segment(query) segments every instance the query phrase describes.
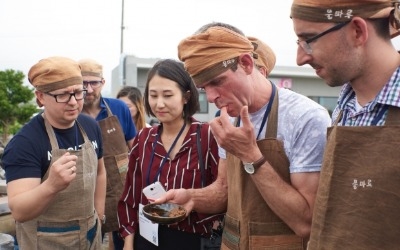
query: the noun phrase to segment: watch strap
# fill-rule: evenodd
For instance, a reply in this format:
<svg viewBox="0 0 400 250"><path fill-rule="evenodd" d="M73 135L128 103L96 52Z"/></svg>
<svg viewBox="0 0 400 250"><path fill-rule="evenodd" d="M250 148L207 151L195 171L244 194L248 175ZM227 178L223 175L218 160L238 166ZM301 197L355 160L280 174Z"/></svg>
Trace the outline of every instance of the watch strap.
<svg viewBox="0 0 400 250"><path fill-rule="evenodd" d="M255 171L264 164L267 160L263 154L262 157L258 160L254 162L252 163L254 164L252 164L255 170Z"/></svg>

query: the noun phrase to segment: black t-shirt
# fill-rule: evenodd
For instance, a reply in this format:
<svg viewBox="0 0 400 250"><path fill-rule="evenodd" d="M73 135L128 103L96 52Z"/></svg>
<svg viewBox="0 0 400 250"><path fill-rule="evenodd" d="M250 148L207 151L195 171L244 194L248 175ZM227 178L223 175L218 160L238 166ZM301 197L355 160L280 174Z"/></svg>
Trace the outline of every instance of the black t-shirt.
<svg viewBox="0 0 400 250"><path fill-rule="evenodd" d="M2 160L3 165L6 172L6 177L7 183L14 180L22 178L43 178L49 167L51 159L51 144L45 128L43 116L40 114L30 120L10 141L5 148ZM86 133L96 151L98 159L103 158L103 150L101 132L98 123L91 117L84 114L80 114L77 119L80 125ZM66 129L54 129L60 149L67 149L80 150L81 146L84 142L83 137L76 123L73 127Z"/></svg>

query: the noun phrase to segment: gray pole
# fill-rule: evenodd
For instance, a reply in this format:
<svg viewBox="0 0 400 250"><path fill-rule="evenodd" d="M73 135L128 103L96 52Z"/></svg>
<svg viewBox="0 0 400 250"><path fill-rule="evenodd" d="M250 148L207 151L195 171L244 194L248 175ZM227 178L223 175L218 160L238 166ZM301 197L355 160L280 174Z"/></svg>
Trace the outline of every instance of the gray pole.
<svg viewBox="0 0 400 250"><path fill-rule="evenodd" d="M122 0L122 8L121 23L121 39L120 43L121 42L120 48L121 50L120 52L122 55L123 51L123 40L124 24L124 0Z"/></svg>

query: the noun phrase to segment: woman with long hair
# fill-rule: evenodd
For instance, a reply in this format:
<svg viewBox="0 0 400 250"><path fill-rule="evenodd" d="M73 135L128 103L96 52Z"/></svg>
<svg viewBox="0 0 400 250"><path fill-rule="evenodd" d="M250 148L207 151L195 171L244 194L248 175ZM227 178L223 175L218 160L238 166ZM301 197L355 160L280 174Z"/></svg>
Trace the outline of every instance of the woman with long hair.
<svg viewBox="0 0 400 250"><path fill-rule="evenodd" d="M144 107L143 100L143 98L141 92L138 88L131 86L125 86L118 92L116 97L126 103L131 113L131 115L137 130L138 131L145 127L149 126L150 125L146 124Z"/></svg>
<svg viewBox="0 0 400 250"><path fill-rule="evenodd" d="M130 156L125 188L118 205L118 214L120 226L119 232L125 239L124 249L146 250L161 249L200 250L202 238L210 238L213 222L221 218L221 214L204 214L194 211L188 211L187 216L184 220L178 223L169 225L160 225L146 222L141 211L142 206L149 204L149 199L142 193L143 189L154 183L161 184L165 190L176 189L188 189L201 188L214 182L218 174L218 146L207 123L200 122L192 117L199 109L199 96L198 91L182 63L171 59L165 59L157 62L149 72L144 93L144 104L147 115L158 118L160 125L142 129L135 138Z"/></svg>

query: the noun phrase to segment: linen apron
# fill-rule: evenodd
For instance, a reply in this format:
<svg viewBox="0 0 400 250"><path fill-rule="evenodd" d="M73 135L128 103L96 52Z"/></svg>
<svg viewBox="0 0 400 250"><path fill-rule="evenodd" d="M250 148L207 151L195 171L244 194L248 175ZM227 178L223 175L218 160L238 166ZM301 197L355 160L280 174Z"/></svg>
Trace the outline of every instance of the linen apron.
<svg viewBox="0 0 400 250"><path fill-rule="evenodd" d="M362 249L400 249L400 108L391 107L388 111L388 116L384 126L333 126L328 129L328 137L314 211L309 249L349 249L353 250Z"/></svg>
<svg viewBox="0 0 400 250"><path fill-rule="evenodd" d="M117 207L119 199L123 191L127 171L128 161L128 150L123 131L117 116L113 115L107 103L104 101L107 111L108 117L102 120L98 121L101 130L103 141L103 152L104 160L107 176L107 186L105 207L106 223L102 225L102 233L116 231L119 229L117 214Z"/></svg>
<svg viewBox="0 0 400 250"><path fill-rule="evenodd" d="M284 249L298 250L305 249L306 241L294 233L269 207L259 192L250 175L245 172L242 162L236 157L228 153L227 158L229 169L227 176L228 186L228 206L225 218L225 224L223 232L221 249L238 249L242 250L273 249L275 250ZM290 183L289 162L284 150L283 142L276 139L277 135L278 107L278 91L276 91L271 111L268 117L266 133L266 138L257 141L258 146L263 154L285 182Z"/></svg>
<svg viewBox="0 0 400 250"><path fill-rule="evenodd" d="M77 121L76 122L84 139L81 149L77 151L73 150L59 149L58 143L53 129L44 116L47 133L49 137L52 149L51 153L52 157L49 168L58 159L67 152L78 157L76 164L76 177L67 188L58 193L45 212L36 218L32 220L22 223L16 222L17 238L20 250L45 250L50 249L54 250L63 249L85 249L96 250L101 248L101 234L98 217L94 207L94 195L96 182L98 161L96 152L86 134ZM42 182L48 178L49 170L48 170L42 180Z"/></svg>

